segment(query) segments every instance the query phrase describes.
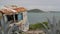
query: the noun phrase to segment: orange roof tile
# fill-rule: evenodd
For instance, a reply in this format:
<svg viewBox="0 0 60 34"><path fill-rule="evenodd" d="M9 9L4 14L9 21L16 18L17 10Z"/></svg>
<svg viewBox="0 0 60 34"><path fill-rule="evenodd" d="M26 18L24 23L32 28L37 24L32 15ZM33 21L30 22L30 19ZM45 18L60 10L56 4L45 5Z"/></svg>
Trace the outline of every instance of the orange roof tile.
<svg viewBox="0 0 60 34"><path fill-rule="evenodd" d="M20 7L18 8L13 9L16 10L18 12L23 12L27 10L23 7Z"/></svg>
<svg viewBox="0 0 60 34"><path fill-rule="evenodd" d="M3 9L1 10L0 10L2 13L6 14L10 15L8 14L13 14L13 11L11 10ZM27 10L23 7L19 7L19 8L12 9L15 10L18 12L23 12Z"/></svg>

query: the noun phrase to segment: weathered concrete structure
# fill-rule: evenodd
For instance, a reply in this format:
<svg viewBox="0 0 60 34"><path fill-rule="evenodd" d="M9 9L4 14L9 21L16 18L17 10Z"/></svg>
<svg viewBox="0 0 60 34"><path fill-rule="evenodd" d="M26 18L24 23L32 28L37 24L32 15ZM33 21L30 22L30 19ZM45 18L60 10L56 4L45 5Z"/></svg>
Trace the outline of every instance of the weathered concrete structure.
<svg viewBox="0 0 60 34"><path fill-rule="evenodd" d="M0 10L0 17L2 18L0 19L0 24L2 25L0 26L0 34L14 34L15 33L19 34L21 32L23 31L26 32L29 29L29 23L27 19L27 12L26 9L22 7L16 7L14 6L14 7L7 7L5 6L5 8L3 8L2 10ZM7 18L7 16L6 15L13 15L12 20L10 20L9 18ZM18 15L17 18L18 20L16 20L16 18L15 18L16 16L15 16L17 14ZM9 20L8 19L9 19ZM9 20L10 20L10 21Z"/></svg>

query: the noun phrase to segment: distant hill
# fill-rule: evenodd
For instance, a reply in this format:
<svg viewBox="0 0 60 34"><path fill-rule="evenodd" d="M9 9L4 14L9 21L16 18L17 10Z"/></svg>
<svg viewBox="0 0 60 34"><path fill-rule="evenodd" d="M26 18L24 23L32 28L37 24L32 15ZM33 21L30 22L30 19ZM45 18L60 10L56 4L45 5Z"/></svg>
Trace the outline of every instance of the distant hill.
<svg viewBox="0 0 60 34"><path fill-rule="evenodd" d="M39 9L31 9L33 10L28 10L28 12L38 13L43 12L45 12Z"/></svg>
<svg viewBox="0 0 60 34"><path fill-rule="evenodd" d="M60 11L48 11L51 13L60 13Z"/></svg>

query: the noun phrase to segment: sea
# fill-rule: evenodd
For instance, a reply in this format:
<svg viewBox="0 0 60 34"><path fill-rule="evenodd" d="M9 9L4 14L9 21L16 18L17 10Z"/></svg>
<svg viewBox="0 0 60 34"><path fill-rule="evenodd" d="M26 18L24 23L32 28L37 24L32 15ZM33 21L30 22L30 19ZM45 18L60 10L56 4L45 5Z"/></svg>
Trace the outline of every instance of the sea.
<svg viewBox="0 0 60 34"><path fill-rule="evenodd" d="M47 12L41 13L37 13L29 12L31 13L28 12L27 14L29 23L32 24L34 24L39 22L40 23L49 21L48 20L48 19L52 21L53 19L54 16L56 20L58 23L60 19L60 13L58 12L59 13Z"/></svg>

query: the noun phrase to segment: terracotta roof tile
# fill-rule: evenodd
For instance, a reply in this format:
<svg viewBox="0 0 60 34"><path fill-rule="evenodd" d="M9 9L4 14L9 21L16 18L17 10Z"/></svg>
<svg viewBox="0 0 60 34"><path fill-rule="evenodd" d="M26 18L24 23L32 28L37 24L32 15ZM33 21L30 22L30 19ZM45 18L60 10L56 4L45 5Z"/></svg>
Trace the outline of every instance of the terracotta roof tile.
<svg viewBox="0 0 60 34"><path fill-rule="evenodd" d="M23 12L27 10L23 7L20 7L18 8L13 9L16 10L18 12Z"/></svg>

